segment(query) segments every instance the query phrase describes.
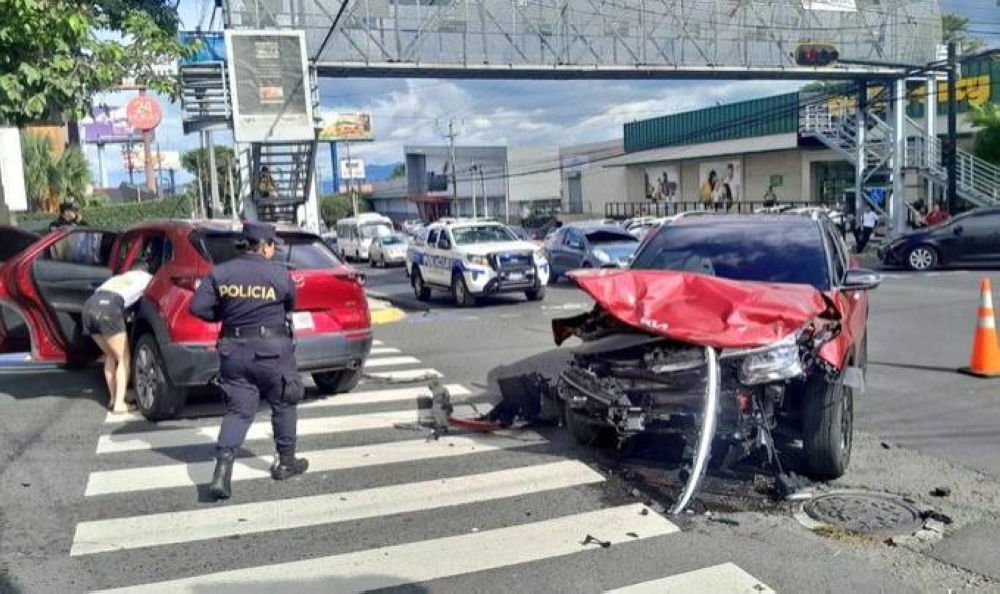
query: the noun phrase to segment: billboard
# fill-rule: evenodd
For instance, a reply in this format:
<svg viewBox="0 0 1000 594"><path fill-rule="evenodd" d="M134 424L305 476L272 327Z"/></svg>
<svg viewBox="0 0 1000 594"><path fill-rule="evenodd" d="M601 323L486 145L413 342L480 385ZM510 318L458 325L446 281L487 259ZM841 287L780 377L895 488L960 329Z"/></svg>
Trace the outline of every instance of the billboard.
<svg viewBox="0 0 1000 594"><path fill-rule="evenodd" d="M357 159L340 159L340 178L346 180L362 180L366 178L365 164L363 160Z"/></svg>
<svg viewBox="0 0 1000 594"><path fill-rule="evenodd" d="M127 109L123 107L101 105L92 107L90 115L83 118L80 123L83 130L84 142L95 144L102 144L125 143L136 140L140 134L129 125L127 115Z"/></svg>
<svg viewBox="0 0 1000 594"><path fill-rule="evenodd" d="M653 201L675 201L679 198L680 182L679 169L677 165L661 165L646 168L645 175L645 199Z"/></svg>
<svg viewBox="0 0 1000 594"><path fill-rule="evenodd" d="M181 169L181 159L179 151L165 151L155 152L155 150L152 154L157 170L166 171L172 170L176 171ZM144 150L140 149L129 150L123 151L123 167L126 169L141 170L145 168L145 157Z"/></svg>
<svg viewBox="0 0 1000 594"><path fill-rule="evenodd" d="M717 208L723 205L743 200L743 187L742 162L736 159L714 162L704 162L699 165L699 200L707 206L712 204Z"/></svg>
<svg viewBox="0 0 1000 594"><path fill-rule="evenodd" d="M181 60L183 65L226 61L226 44L224 35L220 32L198 31L179 31L178 36L179 43L186 47L199 42L198 50L192 55L186 57Z"/></svg>
<svg viewBox="0 0 1000 594"><path fill-rule="evenodd" d="M322 113L321 118L321 125L317 140L330 142L345 141L353 142L358 141L374 141L374 136L370 113Z"/></svg>
<svg viewBox="0 0 1000 594"><path fill-rule="evenodd" d="M273 31L227 30L225 34L232 98L234 139L238 142L307 141L315 139L315 131L312 109L312 93L310 83L304 31Z"/></svg>

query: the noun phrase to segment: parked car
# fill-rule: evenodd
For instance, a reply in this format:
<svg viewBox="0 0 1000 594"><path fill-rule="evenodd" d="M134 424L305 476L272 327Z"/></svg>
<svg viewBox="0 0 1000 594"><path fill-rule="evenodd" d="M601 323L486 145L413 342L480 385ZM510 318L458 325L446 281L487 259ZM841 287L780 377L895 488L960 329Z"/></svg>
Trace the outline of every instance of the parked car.
<svg viewBox="0 0 1000 594"><path fill-rule="evenodd" d="M620 267L626 265L638 246L639 240L618 226L595 226L583 227L565 226L556 231L546 242L545 249L552 270L553 280L569 271L581 268Z"/></svg>
<svg viewBox="0 0 1000 594"><path fill-rule="evenodd" d="M372 267L376 267L380 266L384 268L390 265L403 265L405 262L408 243L407 239L403 234L394 233L394 234L377 238L373 240L369 249L369 262Z"/></svg>
<svg viewBox="0 0 1000 594"><path fill-rule="evenodd" d="M139 303L130 333L137 407L149 420L174 418L182 408L189 388L207 385L218 372L218 357L215 348L220 326L193 318L187 308L197 286L214 265L237 256L238 224L214 221L168 221L144 223L122 233L86 228L63 229L43 237L0 267L0 302L19 311L31 329L33 358L39 361L64 364L81 364L95 359L100 353L92 341L81 334L80 317L83 303L99 285L115 273L129 268L137 260L145 261L154 277ZM289 267L297 290L296 311L291 315L296 337L296 358L300 371L310 373L321 391L328 393L349 391L359 380L372 343L371 319L362 285L364 277L337 258L318 236L295 228L279 227L278 233L285 245L279 246L274 259Z"/></svg>
<svg viewBox="0 0 1000 594"><path fill-rule="evenodd" d="M610 436L624 441L640 434L671 434L681 437L695 454L691 479L695 488L711 451L736 460L761 447L776 456L775 444L801 440L804 468L812 478L829 479L841 476L848 467L852 447L854 401L862 394L867 363L868 291L879 286L880 275L857 267L835 227L825 217L720 215L685 218L657 229L641 246L628 270L575 271L569 275L597 304L592 312L552 324L557 343L575 335L583 340L559 383L559 395L567 405L567 422L577 439L587 443Z"/></svg>
<svg viewBox="0 0 1000 594"><path fill-rule="evenodd" d="M1000 208L982 208L958 215L936 226L921 229L892 238L881 245L878 251L879 260L885 265L904 265L915 271L925 271L939 266L960 265L995 265L1000 263Z"/></svg>

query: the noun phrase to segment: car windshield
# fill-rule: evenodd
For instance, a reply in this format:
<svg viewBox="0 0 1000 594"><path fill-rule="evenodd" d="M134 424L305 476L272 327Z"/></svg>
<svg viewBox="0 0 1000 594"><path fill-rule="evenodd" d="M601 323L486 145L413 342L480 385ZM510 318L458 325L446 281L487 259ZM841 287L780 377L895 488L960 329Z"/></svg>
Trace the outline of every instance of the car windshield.
<svg viewBox="0 0 1000 594"><path fill-rule="evenodd" d="M829 290L829 274L820 232L814 225L797 222L741 222L703 223L667 226L655 235L636 256L630 268L644 270L671 270L697 273L742 281L755 281L811 285L821 290Z"/></svg>
<svg viewBox="0 0 1000 594"><path fill-rule="evenodd" d="M320 238L306 234L292 234L278 233L284 244L276 247L276 251L273 259L284 264L293 270L319 270L339 267L343 262L326 246ZM208 259L214 264L219 264L238 256L237 243L240 237L236 232L214 232L203 235L202 239L203 253L207 253Z"/></svg>
<svg viewBox="0 0 1000 594"><path fill-rule="evenodd" d="M405 243L401 237L397 235L390 235L382 238L382 244L387 246L394 245L401 245Z"/></svg>
<svg viewBox="0 0 1000 594"><path fill-rule="evenodd" d="M387 223L367 223L359 226L360 234L363 239L372 239L392 235L392 229Z"/></svg>
<svg viewBox="0 0 1000 594"><path fill-rule="evenodd" d="M482 243L502 242L509 241L516 241L517 237L507 228L499 225L481 225L479 226L460 227L452 229L452 234L457 245L464 245Z"/></svg>

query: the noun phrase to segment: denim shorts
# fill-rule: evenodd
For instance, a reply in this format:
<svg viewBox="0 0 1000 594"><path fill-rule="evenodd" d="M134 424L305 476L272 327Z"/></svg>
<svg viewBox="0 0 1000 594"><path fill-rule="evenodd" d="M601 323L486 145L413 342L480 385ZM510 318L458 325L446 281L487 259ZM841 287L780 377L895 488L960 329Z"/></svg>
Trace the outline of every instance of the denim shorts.
<svg viewBox="0 0 1000 594"><path fill-rule="evenodd" d="M126 332L124 304L122 297L113 293L98 291L85 302L81 318L82 331L85 336L101 335L106 337Z"/></svg>

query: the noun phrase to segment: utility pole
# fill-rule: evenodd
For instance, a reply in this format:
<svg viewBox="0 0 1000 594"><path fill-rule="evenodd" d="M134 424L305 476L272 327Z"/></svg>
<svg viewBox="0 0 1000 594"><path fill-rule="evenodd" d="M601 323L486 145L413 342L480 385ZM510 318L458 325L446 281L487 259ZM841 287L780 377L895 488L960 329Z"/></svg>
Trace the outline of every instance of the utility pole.
<svg viewBox="0 0 1000 594"><path fill-rule="evenodd" d="M477 219L477 203L476 188L475 179L474 179L477 168L475 161L474 160L470 169L470 174L472 174L472 181L471 185L472 191L472 213L473 219Z"/></svg>
<svg viewBox="0 0 1000 594"><path fill-rule="evenodd" d="M956 42L950 41L947 48L948 69L947 74L948 107L947 126L947 141L945 145L945 161L947 169L947 198L948 212L955 215L958 206L957 187L957 94L956 89L959 64L958 63Z"/></svg>
<svg viewBox="0 0 1000 594"><path fill-rule="evenodd" d="M449 165L452 178L452 203L453 209L452 216L459 216L458 207L457 180L455 140L459 133L456 128L454 118L449 118L447 133L443 133L449 142Z"/></svg>

